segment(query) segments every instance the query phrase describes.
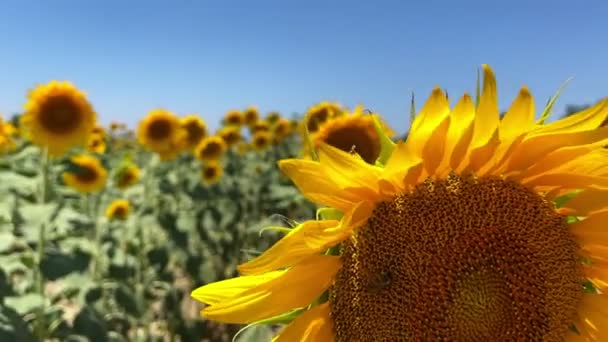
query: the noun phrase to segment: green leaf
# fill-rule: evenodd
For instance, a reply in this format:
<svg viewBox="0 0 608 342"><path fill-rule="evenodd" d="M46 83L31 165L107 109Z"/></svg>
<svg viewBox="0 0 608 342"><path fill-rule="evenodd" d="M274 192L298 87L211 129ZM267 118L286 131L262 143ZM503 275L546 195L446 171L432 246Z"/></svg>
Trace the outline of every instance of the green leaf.
<svg viewBox="0 0 608 342"><path fill-rule="evenodd" d="M34 338L31 333L30 330L25 322L21 317L18 312L7 306L0 305L0 341L34 341Z"/></svg>
<svg viewBox="0 0 608 342"><path fill-rule="evenodd" d="M23 295L14 297L6 297L5 300L6 305L14 309L22 316L28 313L32 313L33 312L42 306L45 300L41 295L34 293L28 293Z"/></svg>
<svg viewBox="0 0 608 342"><path fill-rule="evenodd" d="M554 104L561 94L561 93L572 79L574 78L572 77L568 79L558 88L556 92L550 99L539 119L537 123L540 124L544 124L544 123L551 113L551 110Z"/></svg>

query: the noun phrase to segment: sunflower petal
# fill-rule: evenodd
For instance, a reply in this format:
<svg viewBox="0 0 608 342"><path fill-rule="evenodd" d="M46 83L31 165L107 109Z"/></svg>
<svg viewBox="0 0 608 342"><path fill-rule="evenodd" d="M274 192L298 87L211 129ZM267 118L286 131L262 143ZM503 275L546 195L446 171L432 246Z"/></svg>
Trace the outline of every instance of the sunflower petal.
<svg viewBox="0 0 608 342"><path fill-rule="evenodd" d="M534 120L535 110L534 100L527 87L522 87L517 98L516 98L500 123L499 128L499 134L501 141L510 140L520 135L533 129L535 126Z"/></svg>
<svg viewBox="0 0 608 342"><path fill-rule="evenodd" d="M467 129L471 124L475 116L475 108L471 98L468 94L465 94L458 102L450 114L450 121L445 143L445 151L439 172L440 176L445 176L450 169L455 169L450 162L452 158L459 161L463 160L468 144L468 140L465 147L458 149L456 148L465 137Z"/></svg>
<svg viewBox="0 0 608 342"><path fill-rule="evenodd" d="M557 173L553 174L546 174L530 179L523 180L521 184L532 187L543 186L554 186L566 189L580 189L596 187L599 188L608 188L608 178L590 175L586 175L577 173Z"/></svg>
<svg viewBox="0 0 608 342"><path fill-rule="evenodd" d="M580 112L546 125L541 126L535 133L543 135L549 133L568 133L585 131L597 128L605 121L608 116L608 97L601 100L595 105Z"/></svg>
<svg viewBox="0 0 608 342"><path fill-rule="evenodd" d="M442 160L444 155L445 147L446 137L450 123L450 117L446 116L443 120L430 136L430 137L423 149L422 153L423 155L423 164L428 174L434 175Z"/></svg>
<svg viewBox="0 0 608 342"><path fill-rule="evenodd" d="M325 143L320 143L318 152L319 158L321 163L331 169L337 174L342 175L348 175L348 179L352 187L372 190L370 191L377 193L377 182L381 169L375 166L369 164L359 157L350 154Z"/></svg>
<svg viewBox="0 0 608 342"><path fill-rule="evenodd" d="M289 342L293 341L310 342L314 342L318 341L329 342L334 341L333 323L330 314L330 309L329 302L326 302L307 311L300 316L285 328L273 341L280 342Z"/></svg>
<svg viewBox="0 0 608 342"><path fill-rule="evenodd" d="M272 280L280 276L286 272L284 271L274 271L263 274L251 276L243 276L212 283L203 286L196 289L191 293L191 297L203 303L211 305L230 299L250 289Z"/></svg>
<svg viewBox="0 0 608 342"><path fill-rule="evenodd" d="M568 161L572 161L592 151L593 148L589 145L585 145L581 146L567 147L553 151L542 157L534 164L530 166L530 167L520 171L513 171L511 179L519 180L536 176L549 172L553 173L562 171L561 167L568 163Z"/></svg>
<svg viewBox="0 0 608 342"><path fill-rule="evenodd" d="M492 70L489 66L484 64L483 67L484 76L482 93L476 113L474 131L471 146L475 148L485 145L494 133L498 126L499 120L499 115L497 91L495 76Z"/></svg>
<svg viewBox="0 0 608 342"><path fill-rule="evenodd" d="M601 210L604 208L608 207L608 190L587 189L568 201L564 206L564 208L572 210L577 213L578 216L586 216L593 212Z"/></svg>
<svg viewBox="0 0 608 342"><path fill-rule="evenodd" d="M450 111L449 104L445 95L441 89L435 88L429 98L412 124L406 144L414 156L421 157L423 156L423 150L435 130L448 115Z"/></svg>
<svg viewBox="0 0 608 342"><path fill-rule="evenodd" d="M602 341L608 338L608 329L604 328L608 325L608 298L606 294L596 294L592 295L585 295L581 300L579 311L579 315L582 321L585 323L586 327L596 340Z"/></svg>
<svg viewBox="0 0 608 342"><path fill-rule="evenodd" d="M411 152L406 144L400 141L396 146L391 156L385 166L382 178L384 179L398 189L403 190L403 179L408 174L409 170L418 165L422 165L422 159ZM389 188L386 184L385 187Z"/></svg>
<svg viewBox="0 0 608 342"><path fill-rule="evenodd" d="M245 324L276 316L280 314L294 309L303 307L311 303L330 287L336 274L341 266L340 257L332 256L313 256L294 266L278 277L241 293L237 296L205 308L201 313L205 318L230 323Z"/></svg>

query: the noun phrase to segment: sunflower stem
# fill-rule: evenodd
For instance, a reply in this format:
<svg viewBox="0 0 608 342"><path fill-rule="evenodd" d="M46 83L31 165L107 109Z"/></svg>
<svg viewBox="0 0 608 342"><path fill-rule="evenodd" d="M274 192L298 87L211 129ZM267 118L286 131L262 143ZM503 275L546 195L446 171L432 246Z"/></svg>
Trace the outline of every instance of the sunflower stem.
<svg viewBox="0 0 608 342"><path fill-rule="evenodd" d="M46 220L43 220L40 227L38 239L37 252L37 260L36 287L37 293L41 296L42 300L41 305L37 313L36 330L39 340L44 341L46 337L46 330L45 313L46 309L45 292L45 283L42 271L42 260L44 256L46 241ZM49 183L49 177L50 161L48 149L44 148L42 152L41 169L41 175L42 177L39 197L38 201L40 205L44 206L47 202L47 199Z"/></svg>
<svg viewBox="0 0 608 342"><path fill-rule="evenodd" d="M92 194L88 194L86 202L87 204L87 213L93 225L92 227L94 248L95 248L95 255L91 265L91 273L96 281L101 279L101 275L99 272L100 267L101 251L101 236L98 223L97 216L96 196Z"/></svg>

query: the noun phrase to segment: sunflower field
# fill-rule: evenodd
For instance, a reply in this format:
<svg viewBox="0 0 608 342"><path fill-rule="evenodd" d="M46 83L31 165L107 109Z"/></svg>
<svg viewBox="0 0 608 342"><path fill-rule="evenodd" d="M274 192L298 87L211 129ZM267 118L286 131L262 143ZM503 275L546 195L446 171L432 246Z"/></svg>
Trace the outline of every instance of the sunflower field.
<svg viewBox="0 0 608 342"><path fill-rule="evenodd" d="M410 132L400 137L379 115L360 106L351 110L331 102L321 102L305 110L301 116L286 117L276 112L263 114L254 106L225 113L219 129L211 133L204 118L195 114L179 115L161 107L146 113L133 130L116 121L104 128L86 94L69 82L52 82L35 87L26 96L23 113L0 123L0 341L392 341L549 340L604 341L608 339L608 238L606 227L608 220L608 98L563 119L546 123L559 91L537 112L531 92L524 86L506 113L499 113L497 86L493 71L485 65L474 96L466 94L450 105L446 92L437 87L417 112L412 98Z"/></svg>

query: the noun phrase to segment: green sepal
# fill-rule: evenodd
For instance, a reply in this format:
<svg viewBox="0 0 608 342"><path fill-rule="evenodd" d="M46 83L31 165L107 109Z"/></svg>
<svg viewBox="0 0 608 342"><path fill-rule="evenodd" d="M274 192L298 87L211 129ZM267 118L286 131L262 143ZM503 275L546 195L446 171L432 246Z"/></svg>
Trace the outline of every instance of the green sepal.
<svg viewBox="0 0 608 342"><path fill-rule="evenodd" d="M540 118L537 123L540 124L544 124L544 123L550 114L553 106L556 100L557 100L561 93L572 79L574 78L572 77L571 77L565 81L558 89L555 94L551 97L542 114Z"/></svg>
<svg viewBox="0 0 608 342"><path fill-rule="evenodd" d="M380 154L375 162L382 165L386 164L392 154L395 147L395 143L386 135L385 131L382 126L377 115L372 115L372 119L374 124L374 127L379 137L381 145L381 149Z"/></svg>
<svg viewBox="0 0 608 342"><path fill-rule="evenodd" d="M287 233L291 232L292 228L277 226L268 226L260 229L259 233L260 237L262 235L264 231L271 230L282 232L287 234Z"/></svg>
<svg viewBox="0 0 608 342"><path fill-rule="evenodd" d="M556 208L560 208L562 207L570 200L580 193L582 190L579 189L558 197L554 200L554 201Z"/></svg>
<svg viewBox="0 0 608 342"><path fill-rule="evenodd" d="M316 214L316 220L341 220L343 216L342 212L334 208L318 208Z"/></svg>

